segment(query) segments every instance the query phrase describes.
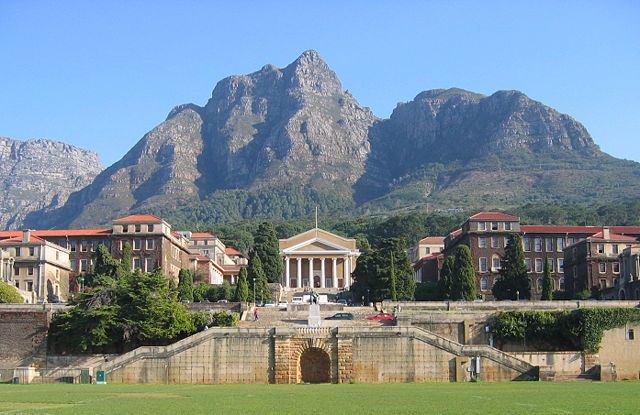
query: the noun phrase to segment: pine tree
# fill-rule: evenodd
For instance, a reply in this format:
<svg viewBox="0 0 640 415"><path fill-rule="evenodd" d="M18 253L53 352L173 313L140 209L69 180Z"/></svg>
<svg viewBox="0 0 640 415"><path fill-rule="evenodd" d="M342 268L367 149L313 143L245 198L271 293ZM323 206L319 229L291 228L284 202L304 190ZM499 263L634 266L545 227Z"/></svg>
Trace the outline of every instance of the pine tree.
<svg viewBox="0 0 640 415"><path fill-rule="evenodd" d="M516 300L520 298L524 298L528 299L531 297L530 284L527 274L527 270L524 261L524 254L521 237L515 233L511 238L505 249L505 254L502 260L502 266L500 272L500 277L494 284L492 290L493 294L497 300Z"/></svg>
<svg viewBox="0 0 640 415"><path fill-rule="evenodd" d="M125 242L123 248L122 253L122 257L120 263L120 271L119 275L124 274L130 273L132 269L132 247L129 242Z"/></svg>
<svg viewBox="0 0 640 415"><path fill-rule="evenodd" d="M271 222L263 222L258 226L254 240L254 249L260 258L264 272L267 278L268 282L281 282L283 271L283 262L279 250L279 245L274 226Z"/></svg>
<svg viewBox="0 0 640 415"><path fill-rule="evenodd" d="M249 286L246 267L242 267L240 271L235 293L234 300L240 302L247 302L249 299Z"/></svg>
<svg viewBox="0 0 640 415"><path fill-rule="evenodd" d="M455 258L453 271L451 275L451 300L463 299L468 301L472 301L476 299L477 292L476 289L476 279L469 247L465 245L459 245L456 249L455 254Z"/></svg>
<svg viewBox="0 0 640 415"><path fill-rule="evenodd" d="M445 260L438 283L438 294L440 298L444 300L451 298L451 280L453 272L455 265L455 255L448 255Z"/></svg>
<svg viewBox="0 0 640 415"><path fill-rule="evenodd" d="M181 269L179 273L179 281L178 285L179 297L181 301L186 302L193 302L194 298L193 274L190 270L186 269Z"/></svg>
<svg viewBox="0 0 640 415"><path fill-rule="evenodd" d="M259 299L262 301L271 299L271 294L268 285L267 278L263 269L262 263L260 258L254 249L250 255L248 269L248 276L250 280L250 288L253 289L255 280L255 290L256 300Z"/></svg>
<svg viewBox="0 0 640 415"><path fill-rule="evenodd" d="M391 289L390 287L391 297L392 301L397 301L398 297L397 292L397 286L396 288L397 282L395 268L393 251L392 253L391 251L390 260L390 281Z"/></svg>
<svg viewBox="0 0 640 415"><path fill-rule="evenodd" d="M542 289L541 300L545 301L549 301L553 299L553 288L554 286L551 274L549 259L545 257L543 285Z"/></svg>

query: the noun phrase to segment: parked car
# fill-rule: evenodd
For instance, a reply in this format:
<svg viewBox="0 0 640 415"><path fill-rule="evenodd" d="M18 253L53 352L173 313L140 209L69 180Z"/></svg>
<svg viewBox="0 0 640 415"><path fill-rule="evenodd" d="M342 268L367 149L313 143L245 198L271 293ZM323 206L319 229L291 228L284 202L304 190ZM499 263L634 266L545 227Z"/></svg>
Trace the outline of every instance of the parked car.
<svg viewBox="0 0 640 415"><path fill-rule="evenodd" d="M326 318L326 320L353 320L354 318L353 314L351 313L346 312L344 313L337 313L332 316Z"/></svg>
<svg viewBox="0 0 640 415"><path fill-rule="evenodd" d="M396 318L393 314L381 312L377 314L372 316L367 317L368 320L387 321L394 321Z"/></svg>
<svg viewBox="0 0 640 415"><path fill-rule="evenodd" d="M340 305L347 306L348 304L348 303L346 299L338 299L337 302L337 304L342 304Z"/></svg>
<svg viewBox="0 0 640 415"><path fill-rule="evenodd" d="M224 299L221 299L216 302L218 303L222 303L220 304L224 303L228 303L228 300Z"/></svg>
<svg viewBox="0 0 640 415"><path fill-rule="evenodd" d="M276 305L273 301L269 301L264 304L264 307L275 307Z"/></svg>
<svg viewBox="0 0 640 415"><path fill-rule="evenodd" d="M278 303L278 308L281 309L287 309L288 303L289 302L285 300Z"/></svg>
<svg viewBox="0 0 640 415"><path fill-rule="evenodd" d="M293 298L292 296L292 304L302 304L303 302L303 297L298 296L294 296Z"/></svg>

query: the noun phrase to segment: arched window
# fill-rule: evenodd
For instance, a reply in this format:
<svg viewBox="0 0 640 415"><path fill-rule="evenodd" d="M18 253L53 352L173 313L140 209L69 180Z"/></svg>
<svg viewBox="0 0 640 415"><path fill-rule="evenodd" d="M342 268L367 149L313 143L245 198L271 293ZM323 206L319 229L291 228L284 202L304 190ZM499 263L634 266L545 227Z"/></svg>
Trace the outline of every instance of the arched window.
<svg viewBox="0 0 640 415"><path fill-rule="evenodd" d="M488 282L487 278L484 277L480 279L480 287L481 291L485 291L488 290Z"/></svg>
<svg viewBox="0 0 640 415"><path fill-rule="evenodd" d="M559 279L559 283L558 288L560 291L564 291L565 289L565 281L564 277L562 277Z"/></svg>
<svg viewBox="0 0 640 415"><path fill-rule="evenodd" d="M538 292L542 291L543 281L543 279L542 278L538 278L536 281L536 288Z"/></svg>
<svg viewBox="0 0 640 415"><path fill-rule="evenodd" d="M493 255L492 258L492 272L499 272L501 268L501 258L497 255Z"/></svg>

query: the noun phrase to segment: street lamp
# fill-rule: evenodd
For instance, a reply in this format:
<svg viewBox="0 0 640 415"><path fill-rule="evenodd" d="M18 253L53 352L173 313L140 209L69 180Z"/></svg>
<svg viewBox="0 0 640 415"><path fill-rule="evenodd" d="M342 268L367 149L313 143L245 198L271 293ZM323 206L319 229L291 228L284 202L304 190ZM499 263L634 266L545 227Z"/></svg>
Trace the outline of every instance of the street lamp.
<svg viewBox="0 0 640 415"><path fill-rule="evenodd" d="M370 289L367 289L367 306L370 302Z"/></svg>
<svg viewBox="0 0 640 415"><path fill-rule="evenodd" d="M256 279L254 276L253 281L253 301L255 307L256 301Z"/></svg>
<svg viewBox="0 0 640 415"><path fill-rule="evenodd" d="M516 291L517 301L519 301L519 291Z"/></svg>

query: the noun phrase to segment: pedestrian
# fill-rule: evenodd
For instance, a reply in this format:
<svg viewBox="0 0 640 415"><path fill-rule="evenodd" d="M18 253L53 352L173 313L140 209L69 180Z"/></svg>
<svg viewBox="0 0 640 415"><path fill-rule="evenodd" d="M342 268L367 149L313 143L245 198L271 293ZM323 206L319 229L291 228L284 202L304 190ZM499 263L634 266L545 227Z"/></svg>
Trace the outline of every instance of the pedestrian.
<svg viewBox="0 0 640 415"><path fill-rule="evenodd" d="M258 308L255 308L254 315L254 321L258 321L259 319L259 312Z"/></svg>

